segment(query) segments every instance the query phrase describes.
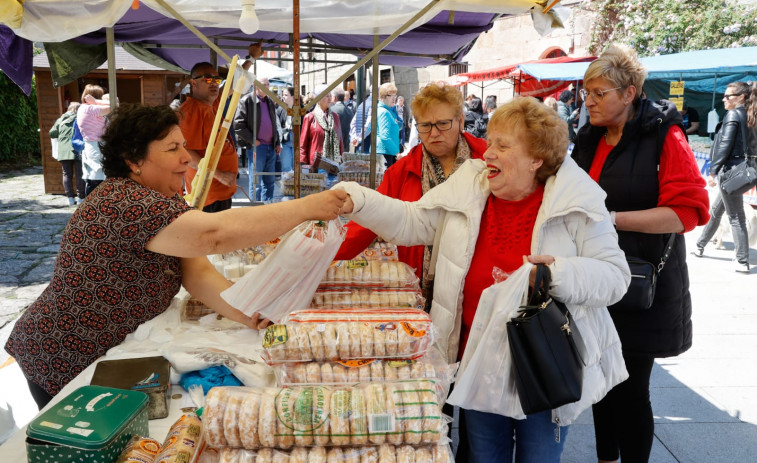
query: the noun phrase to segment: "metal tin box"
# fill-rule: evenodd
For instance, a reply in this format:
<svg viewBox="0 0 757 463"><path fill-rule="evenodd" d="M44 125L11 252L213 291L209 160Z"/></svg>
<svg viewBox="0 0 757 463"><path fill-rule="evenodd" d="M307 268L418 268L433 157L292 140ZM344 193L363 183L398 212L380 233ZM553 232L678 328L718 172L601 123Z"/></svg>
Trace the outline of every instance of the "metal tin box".
<svg viewBox="0 0 757 463"><path fill-rule="evenodd" d="M158 419L167 417L169 412L170 372L170 363L162 356L100 361L97 365L90 384L130 390L138 390L147 394L149 399L148 412L148 419Z"/></svg>
<svg viewBox="0 0 757 463"><path fill-rule="evenodd" d="M114 463L132 435L149 435L147 415L148 398L144 393L113 388L89 385L79 388L32 421L28 426L26 444L29 463L45 462L52 463L86 462L91 463Z"/></svg>

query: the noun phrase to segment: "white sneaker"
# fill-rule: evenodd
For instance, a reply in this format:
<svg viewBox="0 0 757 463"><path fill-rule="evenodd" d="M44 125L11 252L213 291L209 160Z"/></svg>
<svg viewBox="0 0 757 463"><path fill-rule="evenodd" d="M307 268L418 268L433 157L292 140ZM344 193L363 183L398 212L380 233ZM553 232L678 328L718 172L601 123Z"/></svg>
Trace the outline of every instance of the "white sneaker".
<svg viewBox="0 0 757 463"><path fill-rule="evenodd" d="M76 205L76 201L74 197L68 197L68 205L71 206L72 206Z"/></svg>
<svg viewBox="0 0 757 463"><path fill-rule="evenodd" d="M749 263L741 263L737 261L734 261L734 269L736 272L743 273L750 273L750 268Z"/></svg>

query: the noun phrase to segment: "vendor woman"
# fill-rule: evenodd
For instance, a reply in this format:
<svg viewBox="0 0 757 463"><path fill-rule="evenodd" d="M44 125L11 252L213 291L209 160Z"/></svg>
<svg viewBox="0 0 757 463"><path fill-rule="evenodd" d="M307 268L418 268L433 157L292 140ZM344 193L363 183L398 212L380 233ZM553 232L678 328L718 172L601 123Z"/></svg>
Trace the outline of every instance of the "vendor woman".
<svg viewBox="0 0 757 463"><path fill-rule="evenodd" d="M39 297L18 320L5 347L18 362L28 382L33 397L41 409L69 382L111 348L120 343L141 324L164 312L182 285L195 297L219 314L253 328L264 328L268 322L255 314L249 317L226 303L219 294L232 284L217 272L205 256L253 246L274 239L304 221L335 219L347 195L342 191L330 191L292 201L257 207L240 208L209 214L192 208L177 194L182 188L182 180L191 158L185 148L177 114L167 106L122 105L112 116L101 143L106 181L78 207L64 231L51 282Z"/></svg>

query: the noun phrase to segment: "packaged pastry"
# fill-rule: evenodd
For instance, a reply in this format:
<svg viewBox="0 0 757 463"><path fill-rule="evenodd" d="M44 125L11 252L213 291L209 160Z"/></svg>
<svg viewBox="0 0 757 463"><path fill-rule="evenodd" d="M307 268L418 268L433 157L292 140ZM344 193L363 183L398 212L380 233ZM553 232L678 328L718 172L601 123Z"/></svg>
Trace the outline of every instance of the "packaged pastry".
<svg viewBox="0 0 757 463"><path fill-rule="evenodd" d="M215 387L214 398L206 402L205 417L221 415L235 417L236 422L224 423L219 432L206 433L207 445L215 447L238 447L230 442L251 450L267 447L285 450L301 447L379 445L385 443L400 444L439 444L446 436L446 422L442 417L440 403L433 392L435 388L433 379L387 383L362 383L345 387L303 386L280 388ZM228 414L234 403L242 404L238 413ZM258 412L246 412L245 405L259 406Z"/></svg>
<svg viewBox="0 0 757 463"><path fill-rule="evenodd" d="M264 336L263 345L266 351L265 360L270 364L298 361L367 359L372 358L395 359L418 358L424 354L433 341L433 328L429 315L422 310L409 308L387 309L363 309L351 308L339 310L309 309L292 312L279 323L268 327Z"/></svg>
<svg viewBox="0 0 757 463"><path fill-rule="evenodd" d="M413 268L403 262L395 261L371 260L354 260L350 261L334 261L331 265L334 270L329 269L318 287L322 289L337 288L350 288L373 287L395 288L418 287L419 281Z"/></svg>
<svg viewBox="0 0 757 463"><path fill-rule="evenodd" d="M148 437L134 436L127 442L126 446L121 453L116 463L136 463L153 462L159 451L161 446L159 442Z"/></svg>
<svg viewBox="0 0 757 463"><path fill-rule="evenodd" d="M220 463L270 463L274 462L285 463L397 463L401 462L410 463L450 463L452 459L449 445L417 446L406 445L396 446L388 444L377 446L349 447L345 448L335 447L295 447L289 450L267 449L252 450L236 448L223 448L219 451Z"/></svg>
<svg viewBox="0 0 757 463"><path fill-rule="evenodd" d="M316 291L311 302L311 308L324 309L359 308L395 308L408 307L421 309L426 305L419 289L414 287L403 288L364 287L342 288L322 288Z"/></svg>
<svg viewBox="0 0 757 463"><path fill-rule="evenodd" d="M154 463L174 463L187 462L191 461L199 445L200 437L202 430L202 423L197 415L193 413L186 413L172 425L162 446L158 454L154 459Z"/></svg>

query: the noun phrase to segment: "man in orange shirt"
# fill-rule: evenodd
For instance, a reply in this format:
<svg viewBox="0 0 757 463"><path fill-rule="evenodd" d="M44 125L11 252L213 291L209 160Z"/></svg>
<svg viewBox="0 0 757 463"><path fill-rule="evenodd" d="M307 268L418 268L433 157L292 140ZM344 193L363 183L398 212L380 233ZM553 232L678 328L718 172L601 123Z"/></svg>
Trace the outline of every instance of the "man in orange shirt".
<svg viewBox="0 0 757 463"><path fill-rule="evenodd" d="M195 65L191 70L190 79L192 94L180 107L181 116L180 121L180 127L186 142L185 147L193 159L185 176L186 189L191 192L191 182L197 172L198 164L205 154L206 148L209 143L212 128L219 102L219 85L222 80L217 71L210 63L202 62ZM226 136L224 144L203 209L206 212L217 212L231 208L232 198L236 191L236 181L238 169L238 159L236 150L230 136Z"/></svg>

